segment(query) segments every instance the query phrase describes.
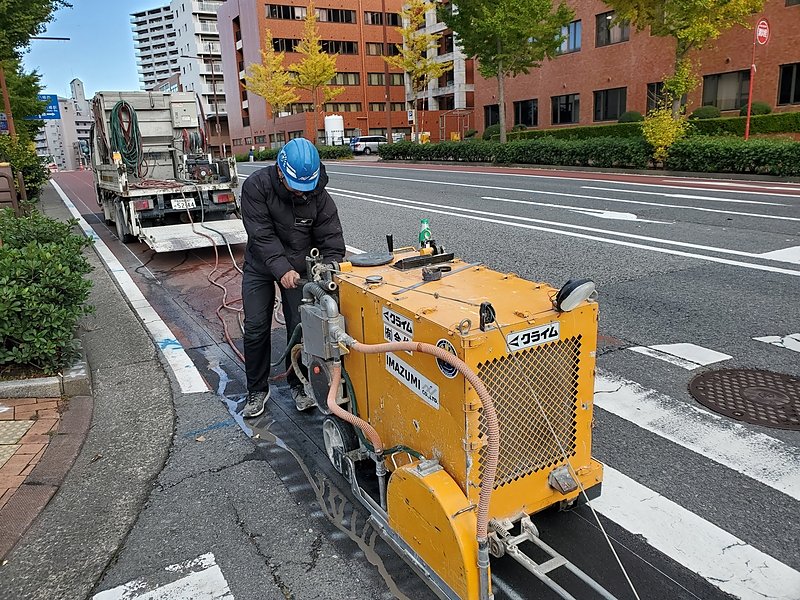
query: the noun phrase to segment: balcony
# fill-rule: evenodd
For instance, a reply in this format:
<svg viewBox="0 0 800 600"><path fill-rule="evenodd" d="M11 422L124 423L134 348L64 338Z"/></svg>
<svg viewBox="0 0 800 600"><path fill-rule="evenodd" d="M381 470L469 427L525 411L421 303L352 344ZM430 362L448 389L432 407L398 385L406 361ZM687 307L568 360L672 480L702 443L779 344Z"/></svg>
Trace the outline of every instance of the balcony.
<svg viewBox="0 0 800 600"><path fill-rule="evenodd" d="M224 89L224 85L218 83L214 85L205 85L201 86L201 93L204 95L212 95L216 94L219 98L220 95L224 96L225 91Z"/></svg>
<svg viewBox="0 0 800 600"><path fill-rule="evenodd" d="M216 14L217 11L223 3L221 2L204 2L193 2L193 11L200 13L207 13Z"/></svg>
<svg viewBox="0 0 800 600"><path fill-rule="evenodd" d="M198 53L207 54L214 54L218 55L221 54L221 45L218 43L203 43L198 45Z"/></svg>
<svg viewBox="0 0 800 600"><path fill-rule="evenodd" d="M219 32L217 23L204 22L200 22L198 25L197 31L204 33L213 33L218 34Z"/></svg>

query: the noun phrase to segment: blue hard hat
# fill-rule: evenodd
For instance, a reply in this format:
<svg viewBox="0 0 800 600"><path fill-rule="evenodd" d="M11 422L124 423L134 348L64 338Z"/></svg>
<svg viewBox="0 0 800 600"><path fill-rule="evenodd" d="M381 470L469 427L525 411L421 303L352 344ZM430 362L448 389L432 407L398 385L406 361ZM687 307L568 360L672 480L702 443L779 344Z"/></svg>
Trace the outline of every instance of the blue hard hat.
<svg viewBox="0 0 800 600"><path fill-rule="evenodd" d="M316 147L308 140L304 138L294 138L282 147L278 155L277 164L289 187L294 190L305 192L311 191L316 188L320 172L320 158Z"/></svg>

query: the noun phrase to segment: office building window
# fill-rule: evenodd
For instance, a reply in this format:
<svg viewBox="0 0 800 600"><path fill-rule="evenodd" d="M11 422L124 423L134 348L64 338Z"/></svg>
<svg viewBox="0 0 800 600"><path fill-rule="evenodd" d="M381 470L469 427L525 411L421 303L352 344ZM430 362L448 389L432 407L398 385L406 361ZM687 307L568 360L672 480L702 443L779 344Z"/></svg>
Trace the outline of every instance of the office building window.
<svg viewBox="0 0 800 600"><path fill-rule="evenodd" d="M514 125L523 125L529 127L538 126L538 99L531 99L522 101L514 102Z"/></svg>
<svg viewBox="0 0 800 600"><path fill-rule="evenodd" d="M372 86L385 85L385 80L384 73L368 73L368 85Z"/></svg>
<svg viewBox="0 0 800 600"><path fill-rule="evenodd" d="M356 86L360 85L360 73L356 72L340 72L332 79L330 83L331 85L350 86Z"/></svg>
<svg viewBox="0 0 800 600"><path fill-rule="evenodd" d="M738 110L747 103L748 99L750 75L750 70L741 70L732 72L710 75L703 77L703 87L702 106L713 105L722 111L733 110Z"/></svg>
<svg viewBox="0 0 800 600"><path fill-rule="evenodd" d="M383 54L383 43L366 42L366 51L367 55L378 56Z"/></svg>
<svg viewBox="0 0 800 600"><path fill-rule="evenodd" d="M316 12L318 21L322 22L345 23L356 23L356 12L352 10L327 8L329 9L317 9Z"/></svg>
<svg viewBox="0 0 800 600"><path fill-rule="evenodd" d="M579 94L570 94L568 95L556 96L551 98L552 111L551 120L551 124L558 124L579 123Z"/></svg>
<svg viewBox="0 0 800 600"><path fill-rule="evenodd" d="M406 109L406 103L404 102L392 102L390 108L391 111L405 111Z"/></svg>
<svg viewBox="0 0 800 600"><path fill-rule="evenodd" d="M647 113L662 106L667 99L667 95L664 86L664 82L648 83L647 86ZM688 100L688 96L684 94L681 99L681 106L685 106Z"/></svg>
<svg viewBox="0 0 800 600"><path fill-rule="evenodd" d="M288 133L288 137L291 141L291 139L295 139L303 137L303 133L305 133L301 130L297 131L289 131Z"/></svg>
<svg viewBox="0 0 800 600"><path fill-rule="evenodd" d="M499 104L494 104L492 105L484 105L484 126L487 127L494 125L499 124Z"/></svg>
<svg viewBox="0 0 800 600"><path fill-rule="evenodd" d="M381 102L372 102L370 103L369 104L369 111L374 112L378 112L385 111L386 109L386 104Z"/></svg>
<svg viewBox="0 0 800 600"><path fill-rule="evenodd" d="M800 0L786 0L786 1L785 5L788 6L800 5Z"/></svg>
<svg viewBox="0 0 800 600"><path fill-rule="evenodd" d="M312 103L292 103L289 108L289 112L292 114L296 114L306 112L313 112L314 108Z"/></svg>
<svg viewBox="0 0 800 600"><path fill-rule="evenodd" d="M561 34L564 38L562 43L558 50L559 55L579 51L581 48L581 39L582 31L581 20L577 20L570 23L566 26L562 27Z"/></svg>
<svg viewBox="0 0 800 600"><path fill-rule="evenodd" d="M298 7L283 5L268 4L266 7L266 17L272 19L297 20L305 19L307 12L306 7Z"/></svg>
<svg viewBox="0 0 800 600"><path fill-rule="evenodd" d="M329 103L325 104L325 110L328 112L359 112L363 109L361 103L355 102L340 102L338 103Z"/></svg>
<svg viewBox="0 0 800 600"><path fill-rule="evenodd" d="M322 40L321 43L322 52L330 54L354 55L358 54L358 42L354 41L326 40Z"/></svg>
<svg viewBox="0 0 800 600"><path fill-rule="evenodd" d="M454 37L452 33L447 33L443 34L439 41L438 55L441 55L454 52Z"/></svg>
<svg viewBox="0 0 800 600"><path fill-rule="evenodd" d="M299 43L300 39L280 38L273 38L273 47L276 52L295 52L296 47Z"/></svg>
<svg viewBox="0 0 800 600"><path fill-rule="evenodd" d="M794 64L781 65L778 92L778 104L800 104L800 63L792 63ZM800 0L796 2L800 5Z"/></svg>
<svg viewBox="0 0 800 600"><path fill-rule="evenodd" d="M255 136L255 143L258 144L265 144L266 142L266 137L265 135L261 135L259 136Z"/></svg>
<svg viewBox="0 0 800 600"><path fill-rule="evenodd" d="M368 25L383 25L383 15L386 14L386 26L399 27L402 25L399 13L364 12L364 23Z"/></svg>
<svg viewBox="0 0 800 600"><path fill-rule="evenodd" d="M626 111L626 97L627 87L616 88L596 91L594 93L594 121L606 121L619 119L620 115Z"/></svg>
<svg viewBox="0 0 800 600"><path fill-rule="evenodd" d="M392 86L404 86L404 73L389 73L389 84Z"/></svg>
<svg viewBox="0 0 800 600"><path fill-rule="evenodd" d="M596 15L596 46L599 47L618 43L628 41L630 33L630 25L626 22L618 23L614 23L615 14L614 10Z"/></svg>

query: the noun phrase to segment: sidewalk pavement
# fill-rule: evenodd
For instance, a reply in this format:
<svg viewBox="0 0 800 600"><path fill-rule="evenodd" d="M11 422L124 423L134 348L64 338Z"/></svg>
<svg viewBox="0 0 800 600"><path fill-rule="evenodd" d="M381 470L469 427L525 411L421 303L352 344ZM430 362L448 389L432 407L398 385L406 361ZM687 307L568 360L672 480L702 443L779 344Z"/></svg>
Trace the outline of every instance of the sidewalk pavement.
<svg viewBox="0 0 800 600"><path fill-rule="evenodd" d="M175 582L177 564L206 564L210 553L224 588L219 598L256 599L393 598L377 569L314 508L298 503L269 461L240 428L219 396L212 393L183 394L161 355L93 250L86 252L94 268L90 302L97 310L82 321L78 332L90 367L93 397L69 400L92 418L82 446L74 447L75 462L62 481L43 470L41 480L35 479L51 449L44 450L39 464L30 469L30 460L11 483L21 483L20 488L50 488L44 508L0 565L0 600L71 598L104 598L131 598ZM52 187L45 188L40 208L49 216L65 220L70 216ZM33 415L35 405L20 404L19 416ZM54 421L49 404L41 422ZM57 426L59 433L67 421L68 409ZM57 454L62 471L68 456ZM47 433L33 421L37 437Z"/></svg>

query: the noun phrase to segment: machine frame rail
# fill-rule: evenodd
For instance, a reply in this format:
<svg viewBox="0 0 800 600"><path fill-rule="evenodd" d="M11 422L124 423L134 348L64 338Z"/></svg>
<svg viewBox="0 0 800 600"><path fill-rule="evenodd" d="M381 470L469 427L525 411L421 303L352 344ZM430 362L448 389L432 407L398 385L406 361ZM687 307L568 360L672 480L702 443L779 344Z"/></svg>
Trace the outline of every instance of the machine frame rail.
<svg viewBox="0 0 800 600"><path fill-rule="evenodd" d="M491 531L490 535L491 551L493 555L500 556L507 554L530 572L557 594L566 600L578 600L550 577L549 573L560 567L564 567L576 576L603 598L607 600L619 600L574 564L540 539L538 530L532 522L529 516L525 516L520 521L520 533L512 536L509 531L511 523L508 528L494 520L490 524ZM522 551L519 546L525 542L531 542L552 558L542 563L538 563Z"/></svg>

